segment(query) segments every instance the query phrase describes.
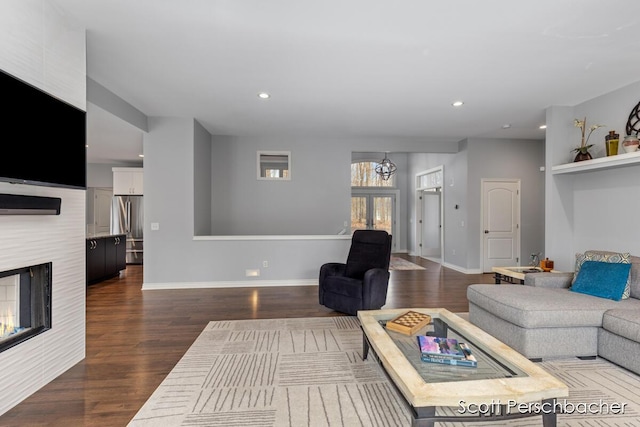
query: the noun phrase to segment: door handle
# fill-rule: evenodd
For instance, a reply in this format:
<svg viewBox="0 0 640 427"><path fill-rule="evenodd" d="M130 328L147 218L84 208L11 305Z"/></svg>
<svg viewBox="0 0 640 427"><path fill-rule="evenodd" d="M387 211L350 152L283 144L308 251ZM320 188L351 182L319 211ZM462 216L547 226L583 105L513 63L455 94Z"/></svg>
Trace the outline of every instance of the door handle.
<svg viewBox="0 0 640 427"><path fill-rule="evenodd" d="M489 230L484 230L484 233L487 234L489 233Z"/></svg>
<svg viewBox="0 0 640 427"><path fill-rule="evenodd" d="M132 202L128 201L126 203L126 233L128 233L130 232L131 212L131 203Z"/></svg>

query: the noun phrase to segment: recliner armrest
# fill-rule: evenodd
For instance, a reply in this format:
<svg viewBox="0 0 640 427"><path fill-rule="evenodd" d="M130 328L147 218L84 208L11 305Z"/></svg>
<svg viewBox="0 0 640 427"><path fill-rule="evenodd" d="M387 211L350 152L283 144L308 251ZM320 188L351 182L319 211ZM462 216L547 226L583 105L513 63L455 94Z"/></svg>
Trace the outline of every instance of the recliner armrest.
<svg viewBox="0 0 640 427"><path fill-rule="evenodd" d="M570 288L574 274L573 272L552 273L544 272L539 273L529 273L525 274L524 285L545 288Z"/></svg>
<svg viewBox="0 0 640 427"><path fill-rule="evenodd" d="M373 284L379 282L383 282L381 281L387 282L390 276L390 274L388 270L380 268L374 268L367 270L364 276L363 281L365 285Z"/></svg>
<svg viewBox="0 0 640 427"><path fill-rule="evenodd" d="M363 278L362 295L365 307L374 307L377 309L385 305L390 273L387 269L379 268L373 268L368 270L367 270Z"/></svg>
<svg viewBox="0 0 640 427"><path fill-rule="evenodd" d="M335 262L333 263L327 263L322 265L320 269L320 279L327 276L333 276L337 275L344 276L346 269L346 263L339 263Z"/></svg>
<svg viewBox="0 0 640 427"><path fill-rule="evenodd" d="M336 276L344 276L346 269L346 263L325 263L320 267L318 286L319 284L319 303L324 305L324 284L327 277Z"/></svg>

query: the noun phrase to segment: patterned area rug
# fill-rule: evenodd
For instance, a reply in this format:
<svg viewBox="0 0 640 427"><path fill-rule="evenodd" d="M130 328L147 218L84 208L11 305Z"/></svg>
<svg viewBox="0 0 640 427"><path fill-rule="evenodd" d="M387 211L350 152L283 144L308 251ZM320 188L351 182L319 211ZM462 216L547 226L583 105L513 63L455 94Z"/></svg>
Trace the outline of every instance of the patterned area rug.
<svg viewBox="0 0 640 427"><path fill-rule="evenodd" d="M389 270L426 270L426 268L421 266L399 257L391 256Z"/></svg>
<svg viewBox="0 0 640 427"><path fill-rule="evenodd" d="M373 357L362 362L362 333L356 317L221 321L211 322L128 425L132 427L149 426L342 426L411 426L410 412ZM573 412L558 415L558 425L570 427L599 426L640 426L640 377L601 359L582 361L578 359L564 359L540 363L543 367L568 385L571 394L563 406ZM451 427L499 426L520 427L542 425L540 416L506 422L478 423L441 423L436 425ZM614 404L624 405L624 414L603 413L604 409ZM457 408L446 408L437 414L455 414Z"/></svg>

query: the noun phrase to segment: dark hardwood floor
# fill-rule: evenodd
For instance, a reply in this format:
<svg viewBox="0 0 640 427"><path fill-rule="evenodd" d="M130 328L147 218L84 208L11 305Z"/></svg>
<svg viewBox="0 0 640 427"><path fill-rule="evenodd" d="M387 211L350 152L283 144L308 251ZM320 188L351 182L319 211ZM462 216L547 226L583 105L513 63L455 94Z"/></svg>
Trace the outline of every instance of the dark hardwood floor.
<svg viewBox="0 0 640 427"><path fill-rule="evenodd" d="M149 397L194 341L210 320L333 316L342 315L317 304L317 286L217 289L166 290L142 291L142 267L129 265L123 276L93 285L87 291L86 324L86 358L46 386L0 417L0 426L125 426ZM426 270L392 271L386 308L419 307L443 307L455 312L467 312L466 287L473 283L494 283L491 274L466 275L420 258L400 254L399 256L426 267ZM4 393L10 393L10 388L3 384Z"/></svg>

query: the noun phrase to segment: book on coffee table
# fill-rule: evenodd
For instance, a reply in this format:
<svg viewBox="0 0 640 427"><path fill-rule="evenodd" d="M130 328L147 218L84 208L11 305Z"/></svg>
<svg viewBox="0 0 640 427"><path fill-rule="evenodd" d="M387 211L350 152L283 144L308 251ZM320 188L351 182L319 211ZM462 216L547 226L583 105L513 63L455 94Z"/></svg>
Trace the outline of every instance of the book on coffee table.
<svg viewBox="0 0 640 427"><path fill-rule="evenodd" d="M429 336L419 335L417 338L419 348L423 356L436 357L456 358L461 359L465 358L465 354L461 347L461 345L457 339L451 338Z"/></svg>
<svg viewBox="0 0 640 427"><path fill-rule="evenodd" d="M458 339L441 337L423 336L422 335L417 337L418 344L421 355L421 360L425 362L437 363L462 366L477 367L477 361L471 353L470 347L465 343L458 342Z"/></svg>
<svg viewBox="0 0 640 427"><path fill-rule="evenodd" d="M477 367L477 361L473 355L469 355L469 357L464 359L448 358L441 358L435 357L421 356L421 360L424 362L433 363L443 364L455 366L472 367Z"/></svg>

